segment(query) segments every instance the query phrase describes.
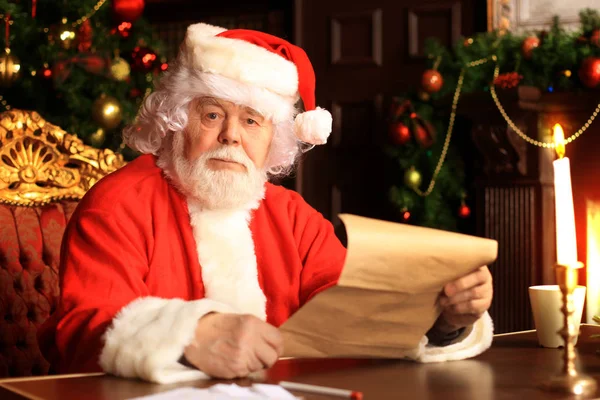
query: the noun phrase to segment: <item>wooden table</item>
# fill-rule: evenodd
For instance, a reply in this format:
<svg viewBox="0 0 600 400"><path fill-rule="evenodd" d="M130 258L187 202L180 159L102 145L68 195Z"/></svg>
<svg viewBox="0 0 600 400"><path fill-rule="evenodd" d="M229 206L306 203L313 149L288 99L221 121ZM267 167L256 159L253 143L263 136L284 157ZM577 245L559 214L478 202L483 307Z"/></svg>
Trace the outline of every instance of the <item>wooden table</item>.
<svg viewBox="0 0 600 400"><path fill-rule="evenodd" d="M407 399L452 399L469 400L506 399L565 399L570 397L541 391L539 385L559 371L562 365L562 349L546 349L538 347L534 330L497 336L491 349L474 359L436 364L422 364L393 360L286 360L278 362L274 367L253 378L235 381L242 386L255 381L274 383L284 380L362 391L366 400ZM206 387L218 381L198 381L175 385L159 385L98 374L78 376L59 376L0 380L0 399L6 400L21 399L57 399L115 400L147 395L183 386ZM600 333L600 326L582 325L578 346L581 364L587 372L600 382L600 356L595 353L600 347L600 339L589 339L591 333ZM335 397L303 395L306 400L335 399Z"/></svg>

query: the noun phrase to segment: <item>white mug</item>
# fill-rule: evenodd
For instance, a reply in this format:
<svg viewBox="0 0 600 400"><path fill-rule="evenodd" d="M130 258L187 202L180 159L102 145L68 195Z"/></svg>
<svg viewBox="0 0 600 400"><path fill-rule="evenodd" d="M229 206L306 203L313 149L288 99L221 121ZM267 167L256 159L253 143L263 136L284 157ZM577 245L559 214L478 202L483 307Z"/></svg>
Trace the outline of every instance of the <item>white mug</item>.
<svg viewBox="0 0 600 400"><path fill-rule="evenodd" d="M536 329L539 343L542 347L555 348L564 346L564 341L558 332L564 327L564 317L561 310L562 306L562 294L558 285L541 285L529 287L529 295ZM582 316L586 290L586 286L577 286L573 293L575 310L573 316L574 321L577 334L579 333L579 328Z"/></svg>

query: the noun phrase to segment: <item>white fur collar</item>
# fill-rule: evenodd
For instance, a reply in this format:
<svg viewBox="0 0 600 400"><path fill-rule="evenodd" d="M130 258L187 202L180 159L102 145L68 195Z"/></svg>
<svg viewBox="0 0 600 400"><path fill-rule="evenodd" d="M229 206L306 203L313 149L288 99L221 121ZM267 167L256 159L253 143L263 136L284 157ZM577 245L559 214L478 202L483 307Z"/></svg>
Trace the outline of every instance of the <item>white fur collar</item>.
<svg viewBox="0 0 600 400"><path fill-rule="evenodd" d="M257 264L252 235L249 225L252 208L240 210L205 210L191 199L187 199L191 223L196 244L199 262L201 266L206 297L232 306L240 312L254 315L266 321L266 298L260 287L258 280Z"/></svg>

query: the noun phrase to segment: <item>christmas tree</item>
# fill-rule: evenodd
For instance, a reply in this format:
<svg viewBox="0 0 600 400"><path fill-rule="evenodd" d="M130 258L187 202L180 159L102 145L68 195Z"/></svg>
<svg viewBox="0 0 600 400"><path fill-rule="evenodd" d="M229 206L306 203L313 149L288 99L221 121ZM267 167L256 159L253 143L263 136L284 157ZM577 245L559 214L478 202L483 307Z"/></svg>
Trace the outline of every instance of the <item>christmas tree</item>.
<svg viewBox="0 0 600 400"><path fill-rule="evenodd" d="M78 1L54 0L9 1L0 0L0 13L4 26L2 38L4 51L0 55L0 110L14 108L37 111L43 118L69 132L74 133L93 146L121 150L121 127L133 120L144 96L149 93L158 74L168 66L160 56L161 45L152 35L152 27L141 17L145 0L82 0Z"/></svg>
<svg viewBox="0 0 600 400"><path fill-rule="evenodd" d="M456 129L456 110L460 108L460 99L462 93L485 92L490 94L501 114L512 129L530 144L543 147L553 147L552 143L544 143L526 136L512 121L503 108L497 95L498 91L514 90L521 85L535 87L545 92L596 90L600 87L600 14L595 10L586 9L580 12L581 28L577 31L564 31L557 16L548 31L525 34L515 34L499 31L489 32L462 39L450 49L435 41L429 41L425 47L431 61L431 68L424 72L420 88L400 95L395 99L390 119L390 144L386 150L396 165L395 178L390 191L390 200L398 211L402 220L409 223L451 230L460 230L460 218L467 219L472 215L465 185L465 170L452 137ZM577 138L589 125L600 111L600 103L578 134L566 139L568 143Z"/></svg>

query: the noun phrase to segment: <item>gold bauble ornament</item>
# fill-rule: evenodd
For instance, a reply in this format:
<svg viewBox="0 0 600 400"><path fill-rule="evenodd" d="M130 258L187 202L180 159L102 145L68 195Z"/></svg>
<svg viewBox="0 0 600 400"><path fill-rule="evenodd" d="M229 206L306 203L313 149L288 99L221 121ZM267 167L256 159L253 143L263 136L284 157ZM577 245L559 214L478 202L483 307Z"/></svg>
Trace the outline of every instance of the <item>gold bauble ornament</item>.
<svg viewBox="0 0 600 400"><path fill-rule="evenodd" d="M76 34L75 29L69 24L67 24L67 21L64 17L58 31L58 38L61 45L64 49L69 49L73 46L75 42Z"/></svg>
<svg viewBox="0 0 600 400"><path fill-rule="evenodd" d="M97 147L97 148L102 146L106 138L106 134L104 129L99 127L96 131L89 136L89 142L92 146Z"/></svg>
<svg viewBox="0 0 600 400"><path fill-rule="evenodd" d="M119 81L123 81L127 79L130 75L131 69L129 63L122 58L117 56L111 63L110 67L111 75L115 80Z"/></svg>
<svg viewBox="0 0 600 400"><path fill-rule="evenodd" d="M422 181L422 177L419 171L417 171L415 167L411 166L405 173L404 177L404 181L407 186L414 189L419 187Z"/></svg>
<svg viewBox="0 0 600 400"><path fill-rule="evenodd" d="M100 126L106 130L110 130L116 128L120 123L122 119L122 110L118 100L103 93L94 103L92 107L92 117Z"/></svg>
<svg viewBox="0 0 600 400"><path fill-rule="evenodd" d="M8 87L12 85L18 78L20 74L21 65L19 59L15 56L10 53L10 49L6 48L4 53L0 57L0 86L4 87Z"/></svg>

